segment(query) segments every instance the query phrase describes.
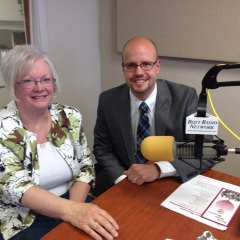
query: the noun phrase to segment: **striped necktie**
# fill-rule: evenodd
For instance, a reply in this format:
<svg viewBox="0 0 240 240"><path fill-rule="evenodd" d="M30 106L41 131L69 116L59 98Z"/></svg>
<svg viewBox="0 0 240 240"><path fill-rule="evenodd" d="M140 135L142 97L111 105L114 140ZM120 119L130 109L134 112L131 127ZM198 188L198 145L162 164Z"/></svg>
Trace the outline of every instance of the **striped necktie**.
<svg viewBox="0 0 240 240"><path fill-rule="evenodd" d="M150 129L148 112L149 108L147 104L144 102L142 102L139 107L140 115L140 116L137 129L137 146L136 157L137 163L142 164L146 163L147 161L142 155L140 150L141 144L144 138L150 136Z"/></svg>

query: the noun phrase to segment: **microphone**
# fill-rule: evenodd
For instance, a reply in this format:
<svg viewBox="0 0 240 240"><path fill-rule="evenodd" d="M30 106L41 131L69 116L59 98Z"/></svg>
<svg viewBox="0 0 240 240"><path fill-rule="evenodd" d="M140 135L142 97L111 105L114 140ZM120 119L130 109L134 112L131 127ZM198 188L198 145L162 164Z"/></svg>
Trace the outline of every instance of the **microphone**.
<svg viewBox="0 0 240 240"><path fill-rule="evenodd" d="M195 158L194 150L195 142L175 142L175 138L172 136L151 136L146 138L142 141L141 148L141 153L147 160L155 162L162 161L170 161L168 162L174 161L176 157L187 158ZM240 154L240 148L228 149L225 145L208 142L203 142L203 158L218 158L222 155L226 155L230 153Z"/></svg>

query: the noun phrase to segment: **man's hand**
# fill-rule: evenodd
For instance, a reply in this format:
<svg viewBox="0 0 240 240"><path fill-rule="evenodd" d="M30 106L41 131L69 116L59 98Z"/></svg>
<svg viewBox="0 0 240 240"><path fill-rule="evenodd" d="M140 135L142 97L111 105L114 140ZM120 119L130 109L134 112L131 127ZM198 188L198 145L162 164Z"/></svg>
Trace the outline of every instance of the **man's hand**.
<svg viewBox="0 0 240 240"><path fill-rule="evenodd" d="M155 164L133 164L128 170L123 173L127 176L128 180L132 182L132 183L136 183L137 185L141 185L145 182L152 182L156 180L160 177L160 168Z"/></svg>

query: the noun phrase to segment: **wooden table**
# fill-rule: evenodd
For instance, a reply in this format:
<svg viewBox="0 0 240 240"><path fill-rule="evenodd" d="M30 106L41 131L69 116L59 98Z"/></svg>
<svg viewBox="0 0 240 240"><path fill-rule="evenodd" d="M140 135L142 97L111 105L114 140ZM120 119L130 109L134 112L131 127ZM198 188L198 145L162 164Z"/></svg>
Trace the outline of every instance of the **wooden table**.
<svg viewBox="0 0 240 240"><path fill-rule="evenodd" d="M139 186L131 183L125 179L121 182L97 198L93 203L96 204L109 212L115 219L118 223L120 227L118 240L164 240L167 238L177 240L195 240L197 237L202 235L204 231L211 231L215 238L219 240L235 240L240 239L240 210L236 213L233 220L227 230L223 232L164 208L160 206L161 202L167 198L174 190L178 188L180 184L173 178L168 178ZM67 223L62 223L43 238L43 240L81 240L87 240L91 239L87 234ZM240 186L240 178L235 177L211 170L203 175Z"/></svg>

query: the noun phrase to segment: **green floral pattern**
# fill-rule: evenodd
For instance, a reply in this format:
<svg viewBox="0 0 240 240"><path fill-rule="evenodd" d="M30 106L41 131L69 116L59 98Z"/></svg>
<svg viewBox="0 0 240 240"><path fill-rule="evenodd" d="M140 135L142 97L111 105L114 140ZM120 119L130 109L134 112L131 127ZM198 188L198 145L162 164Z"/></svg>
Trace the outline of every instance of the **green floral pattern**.
<svg viewBox="0 0 240 240"><path fill-rule="evenodd" d="M21 206L21 199L25 191L32 187L39 185L39 164L37 150L37 136L24 128L14 101L12 101L5 107L0 110L0 215L1 229L4 239L8 239L31 225L35 218L35 214L28 209ZM88 183L93 187L95 182L95 175L94 166L90 156L90 151L87 145L86 137L81 125L82 117L79 111L74 108L60 104L52 103L49 109L52 119L52 127L50 132L48 138L53 144L72 170L73 176L73 180L69 182L69 190L75 181L80 181Z"/></svg>

